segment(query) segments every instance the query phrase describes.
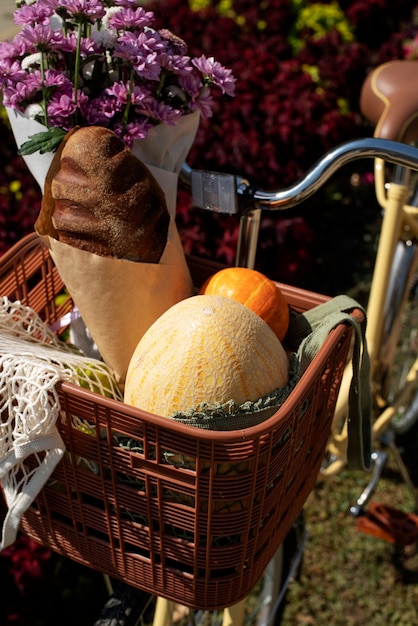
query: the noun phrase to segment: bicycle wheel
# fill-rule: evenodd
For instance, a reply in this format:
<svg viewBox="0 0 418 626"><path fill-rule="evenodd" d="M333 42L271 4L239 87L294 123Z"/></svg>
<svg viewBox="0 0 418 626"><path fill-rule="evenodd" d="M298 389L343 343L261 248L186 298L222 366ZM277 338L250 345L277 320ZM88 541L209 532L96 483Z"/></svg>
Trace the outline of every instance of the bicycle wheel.
<svg viewBox="0 0 418 626"><path fill-rule="evenodd" d="M390 424L397 435L404 434L410 430L418 420L418 383L417 379L418 331L418 276L417 272L418 258L418 248L414 242L408 241L398 243L393 265L385 316L384 338L380 355L382 384L381 388L384 401L387 406L396 406L396 412Z"/></svg>
<svg viewBox="0 0 418 626"><path fill-rule="evenodd" d="M290 581L299 571L307 536L302 513L299 518L269 563L263 576L245 601L241 623L246 626L279 626L284 611L286 593ZM99 619L93 626L152 626L158 599L122 583L117 588L105 606ZM232 616L225 617L224 611L192 610L169 601L164 619L158 622L159 626L174 624L178 626L221 626L227 624L239 626Z"/></svg>

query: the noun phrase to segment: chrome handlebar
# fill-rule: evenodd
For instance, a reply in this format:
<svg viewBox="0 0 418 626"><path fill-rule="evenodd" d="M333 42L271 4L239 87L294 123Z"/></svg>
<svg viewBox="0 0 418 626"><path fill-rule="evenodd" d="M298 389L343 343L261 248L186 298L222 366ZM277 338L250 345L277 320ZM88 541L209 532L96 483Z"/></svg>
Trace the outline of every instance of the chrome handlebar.
<svg viewBox="0 0 418 626"><path fill-rule="evenodd" d="M312 196L332 175L342 167L352 161L367 158L378 158L388 162L418 171L418 149L398 142L374 138L370 138L347 142L330 151L313 166L298 182L283 190L275 193L259 191L254 191L253 196L254 209L274 209L289 208L298 204Z"/></svg>
<svg viewBox="0 0 418 626"><path fill-rule="evenodd" d="M180 174L181 179L191 187L193 206L221 213L240 215L240 232L237 252L236 265L250 267L254 266L260 220L261 210L281 210L290 208L306 200L316 193L337 171L350 162L364 158L381 159L392 164L418 171L418 149L398 142L376 138L368 138L346 142L328 152L295 183L281 191L271 192L256 189L244 178L230 174L216 172L193 170L185 163Z"/></svg>

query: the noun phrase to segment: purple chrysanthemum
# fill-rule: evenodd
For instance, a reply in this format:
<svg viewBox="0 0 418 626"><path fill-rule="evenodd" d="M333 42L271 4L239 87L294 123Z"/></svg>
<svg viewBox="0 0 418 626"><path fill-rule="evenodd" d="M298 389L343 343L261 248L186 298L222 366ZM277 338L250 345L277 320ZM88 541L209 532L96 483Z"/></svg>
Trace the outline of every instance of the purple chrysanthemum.
<svg viewBox="0 0 418 626"><path fill-rule="evenodd" d="M76 33L70 32L61 40L59 46L54 44L51 48L56 48L60 51L64 53L76 54L78 39ZM80 50L81 58L86 59L89 55L93 55L100 54L101 50L100 47L93 38L83 37L81 41Z"/></svg>
<svg viewBox="0 0 418 626"><path fill-rule="evenodd" d="M0 57L0 87L15 84L19 82L25 81L27 75L26 71L22 69L18 61L9 59L10 58L2 59Z"/></svg>
<svg viewBox="0 0 418 626"><path fill-rule="evenodd" d="M142 116L138 116L135 120L128 122L125 126L121 124L117 124L115 127L115 132L117 132L124 142L130 147L132 147L134 141L144 139L147 135L149 131L153 128L153 125L147 117Z"/></svg>
<svg viewBox="0 0 418 626"><path fill-rule="evenodd" d="M168 30L153 31L154 14L137 5L137 0L36 0L30 4L22 5L15 13L15 22L22 25L22 31L10 42L0 43L0 87L5 105L23 111L29 111L35 119L48 126L58 126L65 130L75 125L99 124L109 127L129 144L135 139L145 137L150 128L158 124L175 124L180 116L198 110L204 118L210 117L213 104L210 87L216 86L224 93L233 95L235 83L231 73L211 57L190 58L185 42Z"/></svg>
<svg viewBox="0 0 418 626"><path fill-rule="evenodd" d="M53 14L55 9L53 6L48 6L48 4L44 2L37 2L32 5L24 5L16 10L14 14L14 22L18 24L35 26L37 24L42 24L49 25L50 18Z"/></svg>
<svg viewBox="0 0 418 626"><path fill-rule="evenodd" d="M115 0L114 3L115 6L118 6L126 8L133 8L135 9L138 5L138 0Z"/></svg>
<svg viewBox="0 0 418 626"><path fill-rule="evenodd" d="M222 90L223 93L233 96L235 91L235 79L232 75L232 71L224 67L212 57L207 58L204 54L200 57L192 60L193 65L208 79Z"/></svg>
<svg viewBox="0 0 418 626"><path fill-rule="evenodd" d="M155 99L153 99L147 104L146 111L150 118L156 122L161 123L165 123L169 125L174 125L178 119L181 115L181 111Z"/></svg>
<svg viewBox="0 0 418 626"><path fill-rule="evenodd" d="M112 15L109 20L109 26L116 30L135 30L151 26L154 16L153 12L146 12L141 6L135 9L129 8L120 8L122 9Z"/></svg>
<svg viewBox="0 0 418 626"><path fill-rule="evenodd" d="M69 14L73 15L76 20L80 20L84 18L92 18L96 20L103 18L106 13L102 0L60 0L59 5L60 8L64 8Z"/></svg>
<svg viewBox="0 0 418 626"><path fill-rule="evenodd" d="M47 51L55 46L59 47L62 43L64 38L61 32L52 29L49 25L40 24L33 27L31 26L24 26L20 36L22 41L27 43L28 46L33 46L34 49L40 51Z"/></svg>

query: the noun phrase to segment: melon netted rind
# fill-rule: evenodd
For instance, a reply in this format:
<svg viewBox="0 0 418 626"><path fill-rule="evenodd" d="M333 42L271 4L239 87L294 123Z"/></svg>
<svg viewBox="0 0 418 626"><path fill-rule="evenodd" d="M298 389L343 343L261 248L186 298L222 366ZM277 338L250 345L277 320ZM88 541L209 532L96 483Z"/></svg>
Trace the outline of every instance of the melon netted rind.
<svg viewBox="0 0 418 626"><path fill-rule="evenodd" d="M198 295L176 304L167 311L150 327L137 346L128 369L125 388L125 401L146 411L168 417L177 412L183 412L209 405L222 404L232 401L238 406L248 401L253 402L276 389L286 386L288 379L288 358L277 336L261 318L239 302L220 296Z"/></svg>
<svg viewBox="0 0 418 626"><path fill-rule="evenodd" d="M265 396L254 401L247 401L240 405L236 405L232 400L222 404L211 405L205 404L197 409L193 409L183 412L176 412L169 417L174 420L192 426L208 430L229 431L253 427L265 421L276 413L294 389L299 379L298 371L299 361L292 352L289 356L289 379L285 386L274 390Z"/></svg>

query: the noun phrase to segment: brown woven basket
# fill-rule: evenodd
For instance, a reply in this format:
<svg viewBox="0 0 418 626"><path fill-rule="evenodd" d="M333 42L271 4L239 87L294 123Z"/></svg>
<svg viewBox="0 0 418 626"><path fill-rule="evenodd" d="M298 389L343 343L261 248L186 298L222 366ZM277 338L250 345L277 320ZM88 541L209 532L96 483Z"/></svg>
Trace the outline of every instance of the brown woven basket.
<svg viewBox="0 0 418 626"><path fill-rule="evenodd" d="M24 518L21 527L25 534L58 553L147 591L196 608L214 609L232 605L247 595L260 577L268 562L292 526L315 483L327 441L335 403L349 347L351 331L345 324L332 331L320 351L282 407L270 418L258 426L239 431L225 432L205 431L149 414L67 383L59 384L61 411L59 429L67 449L65 457ZM29 235L3 256L0 262L0 294L29 305L51 324L72 308L70 299L57 307L54 298L64 288L47 250L36 235ZM301 312L327 299L313 293L281 285L291 307ZM195 284L199 284L218 267L203 260L190 259L190 266ZM75 416L95 424L95 432L84 432L72 424ZM129 447L120 444L129 440Z"/></svg>

